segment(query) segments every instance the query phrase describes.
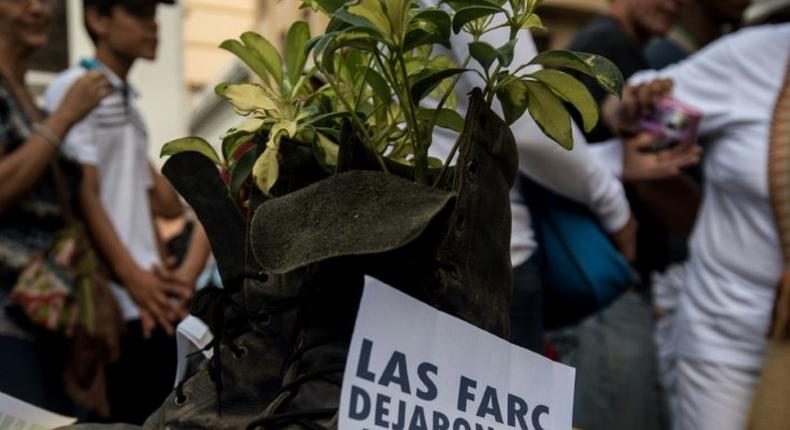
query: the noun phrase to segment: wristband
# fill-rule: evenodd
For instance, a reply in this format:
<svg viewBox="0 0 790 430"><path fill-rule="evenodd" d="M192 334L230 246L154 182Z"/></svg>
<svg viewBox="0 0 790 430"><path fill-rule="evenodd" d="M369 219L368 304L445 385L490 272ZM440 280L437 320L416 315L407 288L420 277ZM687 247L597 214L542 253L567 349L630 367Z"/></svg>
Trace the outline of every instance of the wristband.
<svg viewBox="0 0 790 430"><path fill-rule="evenodd" d="M32 126L33 132L37 133L43 137L57 149L62 145L62 140L55 135L48 127L41 123L34 123Z"/></svg>

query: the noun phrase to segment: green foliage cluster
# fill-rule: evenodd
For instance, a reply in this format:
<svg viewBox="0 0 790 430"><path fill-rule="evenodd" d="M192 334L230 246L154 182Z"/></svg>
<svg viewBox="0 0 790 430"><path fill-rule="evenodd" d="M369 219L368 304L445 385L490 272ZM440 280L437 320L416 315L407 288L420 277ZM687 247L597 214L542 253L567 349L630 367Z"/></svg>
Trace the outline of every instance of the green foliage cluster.
<svg viewBox="0 0 790 430"><path fill-rule="evenodd" d="M460 132L465 120L454 108L457 96L453 88L464 73L477 73L484 83L483 92L489 104L499 100L507 123L513 123L528 111L545 134L569 150L572 146L571 121L566 105L579 112L585 130L591 130L598 121L598 109L587 88L566 71L572 70L593 78L607 91L620 95L623 79L614 64L593 54L565 51L551 51L540 54L527 64L512 64L519 31L543 26L535 11L541 0L440 0L434 7L425 7L415 0L301 0L302 5L331 17L324 34L312 38L306 22L296 22L289 30L283 54L257 33L244 33L239 40L227 40L220 46L236 55L258 76L258 83L228 83L217 86L216 93L228 101L245 120L223 135L222 160L204 140L192 137L168 143L163 150L163 156L189 149L199 151L230 171L231 192L237 197L241 181L251 172L257 186L267 193L278 179L278 152L281 144L311 145L321 163L331 172L337 160L337 143L341 121L350 121L359 137L378 157L383 170L387 170L385 159L413 166L417 183L428 184L429 170L446 168L456 150L444 161L427 156L436 126ZM463 32L470 34L469 55L458 65L436 46L452 49L453 35ZM238 155L240 145L259 135L266 135L266 147L260 156ZM485 41L487 32L508 28L511 39L502 46L493 46Z"/></svg>

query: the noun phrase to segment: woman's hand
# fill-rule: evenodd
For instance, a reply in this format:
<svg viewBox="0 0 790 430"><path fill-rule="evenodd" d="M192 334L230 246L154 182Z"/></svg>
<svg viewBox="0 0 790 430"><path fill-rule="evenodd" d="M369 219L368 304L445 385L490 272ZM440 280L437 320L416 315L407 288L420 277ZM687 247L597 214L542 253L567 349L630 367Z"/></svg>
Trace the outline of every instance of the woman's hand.
<svg viewBox="0 0 790 430"><path fill-rule="evenodd" d="M66 94L58 109L52 115L61 118L66 124L69 127L79 122L93 110L100 103L103 98L112 93L113 89L111 84L107 78L100 72L93 70L76 80Z"/></svg>
<svg viewBox="0 0 790 430"><path fill-rule="evenodd" d="M652 114L657 102L671 95L674 83L668 79L657 79L651 82L624 87L622 100L611 96L604 101L602 108L602 115L604 120L615 133L635 133L639 131L639 121L643 118Z"/></svg>
<svg viewBox="0 0 790 430"><path fill-rule="evenodd" d="M680 143L672 147L655 151L650 148L663 137L647 132L643 132L631 138L622 140L623 150L623 161L622 180L628 182L634 181L662 179L677 176L685 168L697 164L700 160L702 148L695 143Z"/></svg>

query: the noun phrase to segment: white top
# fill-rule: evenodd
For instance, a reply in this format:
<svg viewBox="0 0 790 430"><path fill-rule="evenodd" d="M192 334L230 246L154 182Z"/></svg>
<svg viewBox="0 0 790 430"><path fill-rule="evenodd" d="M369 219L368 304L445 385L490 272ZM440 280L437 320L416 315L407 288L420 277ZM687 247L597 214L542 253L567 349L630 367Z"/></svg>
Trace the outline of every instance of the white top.
<svg viewBox="0 0 790 430"><path fill-rule="evenodd" d="M658 76L674 79L674 98L700 109L704 114L700 129L702 141L708 144L704 165L705 178L703 203L690 243L690 258L686 265L686 286L680 299L680 353L689 357L745 367L759 367L762 362L777 284L782 274L782 256L777 229L769 200L768 171L768 149L773 110L784 78L790 52L790 24L745 29L718 41L688 60L658 72L647 72L634 76L633 81L651 79Z"/></svg>
<svg viewBox="0 0 790 430"><path fill-rule="evenodd" d="M127 98L120 92L115 92L105 98L93 112L71 129L64 140L63 152L83 164L95 166L99 175L100 197L119 237L139 266L146 270L161 262L153 224L148 192L153 185L147 154L148 134L141 116L132 101L138 94L130 87ZM56 109L75 80L87 73L84 68L74 67L60 74L47 89L44 96L45 107L50 112ZM125 320L139 319L139 311L124 288L113 282L112 288ZM109 70L104 67L103 71L115 86L124 87L123 82Z"/></svg>
<svg viewBox="0 0 790 430"><path fill-rule="evenodd" d="M599 159L591 155L585 138L577 126L573 123L574 149L568 152L545 135L527 113L511 126L518 147L520 172L536 182L561 195L585 205L597 216L605 230L611 233L623 228L630 217L630 209L621 183ZM511 260L514 267L524 263L535 251L537 246L531 226L530 215L519 191L515 187L511 192L512 225L511 248ZM538 52L528 31L524 30L519 33L511 70L529 62ZM434 133L431 155L444 160L455 142L458 134L438 127ZM467 108L467 94L475 87L484 87L482 79L476 73L464 73L456 88L459 102L458 111L465 115ZM453 37L453 51L449 53L457 64L462 64L468 53L468 45L472 40L468 34L461 33ZM482 39L496 48L509 41L509 30L503 28L486 34ZM499 103L495 101L494 110L502 115ZM469 67L480 67L473 59Z"/></svg>

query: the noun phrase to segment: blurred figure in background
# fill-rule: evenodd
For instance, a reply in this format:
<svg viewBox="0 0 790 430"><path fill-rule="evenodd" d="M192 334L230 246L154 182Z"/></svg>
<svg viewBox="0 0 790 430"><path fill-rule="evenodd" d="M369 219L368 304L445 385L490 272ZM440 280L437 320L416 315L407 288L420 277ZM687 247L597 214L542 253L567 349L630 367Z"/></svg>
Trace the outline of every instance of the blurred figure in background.
<svg viewBox="0 0 790 430"><path fill-rule="evenodd" d="M635 76L633 83L648 82L655 78L668 78L674 81L671 97L700 109L704 115L700 128L702 140L708 148L705 160L705 197L690 243L690 257L685 266L685 282L681 291L677 313L677 336L679 360L677 371L677 407L673 421L675 430L742 430L746 428L748 413L765 355L766 342L776 295L776 286L786 270L772 198L781 199L787 190L775 188L773 183L781 180L783 170L774 170L774 161L785 160L772 158L769 171L769 149L774 148L772 137L779 137L789 124L775 121L787 120L790 95L790 23L743 30L715 42L691 58L659 72L648 72ZM604 111L608 123L619 129L629 128L658 99L667 96L670 87L659 81L628 92L623 102L609 100ZM746 15L783 22L790 16L790 2L785 0L755 2L760 12Z"/></svg>
<svg viewBox="0 0 790 430"><path fill-rule="evenodd" d="M658 70L682 60L696 52L725 34L737 29L743 18L743 13L750 4L750 0L694 0L687 3L683 8L679 22L670 31L667 35L649 43L645 49L645 55L651 69Z"/></svg>
<svg viewBox="0 0 790 430"><path fill-rule="evenodd" d="M68 88L91 68L98 70L112 82L114 90L87 118L75 126L65 138L64 150L82 164L84 177L80 192L80 200L87 226L117 282L112 285L127 327L121 343L121 359L108 368L108 392L112 421L141 424L169 393L175 378L176 360L176 343L173 334L175 325L187 314L186 306L208 255L207 241L193 241L199 248L188 252L180 267L171 270L167 267L154 225L153 217L176 218L183 214L184 208L178 196L167 180L148 161L148 141L146 127L134 101L138 93L126 80L137 59L155 60L158 43L157 7L159 3L173 4L175 0L84 0L85 25L96 48L96 59L60 74L46 91L45 101L48 108L56 110ZM146 381L146 395L141 397L135 389L141 381Z"/></svg>
<svg viewBox="0 0 790 430"><path fill-rule="evenodd" d="M99 73L89 73L77 79L63 98L62 105L47 118L42 114L25 84L28 60L35 51L47 44L53 12L53 0L0 0L0 391L41 407L69 414L73 413L64 394L63 381L64 338L41 338L39 334L5 312L5 297L16 283L20 272L33 256L49 248L57 232L64 227L64 213L57 200L54 166L58 166L68 198L75 196L80 180L79 166L61 155L59 151L63 137L111 91L109 81Z"/></svg>
<svg viewBox="0 0 790 430"><path fill-rule="evenodd" d="M607 309L582 323L575 335L579 345L569 362L578 369L574 425L590 430L631 429L665 429L668 420L658 383L658 365L653 342L654 323L650 292L650 275L653 271L662 270L673 260L683 260L684 253L675 252L669 229L653 211L653 206L676 208L677 201L652 204L640 190L647 184L656 183L655 178L646 181L632 173L634 169L624 168L623 175L630 204L639 225L635 266L642 280ZM626 79L641 70L650 68L643 49L654 38L665 35L679 20L683 9L690 0L611 0L607 14L593 21L573 38L567 49L601 55L615 63ZM647 147L635 147L625 142L620 143L606 124L600 123L595 129L586 135L590 142L610 141L621 152L615 163L628 167L622 162L635 154L644 153ZM607 94L588 78L579 76L600 105L605 99ZM671 196L676 200L685 196L674 191ZM682 217L694 218L693 213ZM613 409L612 404L622 405Z"/></svg>
<svg viewBox="0 0 790 430"><path fill-rule="evenodd" d="M667 35L649 43L645 49L645 55L652 70L659 70L685 59L729 32L736 30L740 26L744 13L751 0L695 0L687 3L683 9L679 23ZM675 408L675 377L677 351L674 314L677 307L679 294L685 282L684 278L685 270L682 263L678 262L663 273L652 275L653 304L657 318L655 335L661 381L671 410ZM688 180L697 182L700 187L703 180L703 169L701 164L686 170ZM685 257L687 253L686 248L680 241L687 236L683 234L675 245L678 255Z"/></svg>

